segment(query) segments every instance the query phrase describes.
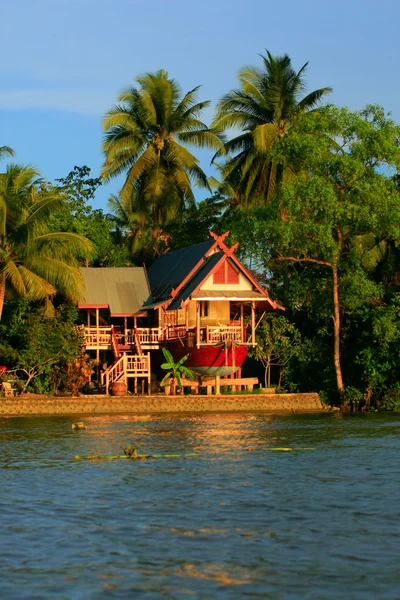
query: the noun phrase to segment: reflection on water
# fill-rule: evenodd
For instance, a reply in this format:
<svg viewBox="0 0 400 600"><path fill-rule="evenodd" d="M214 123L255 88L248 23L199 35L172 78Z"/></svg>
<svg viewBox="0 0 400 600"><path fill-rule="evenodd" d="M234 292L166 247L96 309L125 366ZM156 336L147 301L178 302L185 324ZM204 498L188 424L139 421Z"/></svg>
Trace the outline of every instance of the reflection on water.
<svg viewBox="0 0 400 600"><path fill-rule="evenodd" d="M214 415L186 417L86 417L87 431L71 431L72 417L0 419L1 458L0 519L2 597L11 599L36 598L191 598L356 599L397 598L399 589L400 509L398 502L398 475L400 416L393 414L342 415L335 414L295 415ZM198 457L126 461L74 461L74 455L117 454L128 442L144 453L197 452ZM270 447L316 448L312 451L268 452Z"/></svg>

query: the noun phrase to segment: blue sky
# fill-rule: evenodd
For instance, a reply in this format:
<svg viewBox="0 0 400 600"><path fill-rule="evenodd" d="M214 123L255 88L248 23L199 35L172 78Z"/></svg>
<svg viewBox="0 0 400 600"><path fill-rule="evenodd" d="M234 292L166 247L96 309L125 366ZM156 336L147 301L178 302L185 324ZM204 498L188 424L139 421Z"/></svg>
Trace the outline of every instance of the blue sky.
<svg viewBox="0 0 400 600"><path fill-rule="evenodd" d="M325 86L333 87L332 102L358 109L369 103L380 103L400 122L399 34L400 4L397 0L382 0L378 3L370 0L287 0L281 3L264 0L205 0L198 2L178 0L26 0L2 1L0 7L3 52L0 67L0 145L8 145L17 150L17 162L36 165L48 181L64 176L76 165L89 165L94 176L98 175L102 160L100 149L102 116L115 101L120 89L131 83L137 74L162 68L178 81L184 91L201 84L200 98L216 102L223 93L236 86L236 72L244 64L260 64L258 55L266 48L276 55L288 53L297 69L309 60L307 79L308 91ZM95 206L104 208L109 194L117 191L119 182L113 182L99 189ZM199 154L203 169L209 174L209 153ZM212 114L211 110L204 117L208 123Z"/></svg>

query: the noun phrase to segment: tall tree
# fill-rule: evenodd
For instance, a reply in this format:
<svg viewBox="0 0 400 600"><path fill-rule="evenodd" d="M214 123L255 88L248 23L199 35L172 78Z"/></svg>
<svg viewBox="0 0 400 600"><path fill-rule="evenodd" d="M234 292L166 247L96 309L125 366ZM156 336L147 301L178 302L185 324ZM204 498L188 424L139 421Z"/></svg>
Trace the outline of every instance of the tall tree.
<svg viewBox="0 0 400 600"><path fill-rule="evenodd" d="M231 91L222 97L218 104L213 126L216 130L239 129L241 133L225 143L223 151L217 151L214 160L226 153L229 157L222 166L223 185L233 189L236 202L246 206L255 205L259 206L271 201L277 183L282 180L284 165L272 158L271 152L275 143L286 136L290 128L299 115L314 109L322 98L331 91L330 87L319 88L302 98L305 88L305 73L308 62L297 72L293 69L289 55L274 57L266 50L266 56L262 56L263 68L248 66L241 69L238 75L240 87Z"/></svg>
<svg viewBox="0 0 400 600"><path fill-rule="evenodd" d="M126 246L119 232L114 229L114 224L109 215L103 213L102 209L93 209L90 204L95 198L96 191L102 183L101 179L91 177L90 170L87 166L75 166L73 170L65 177L56 180L58 189L66 199L59 208L53 212L49 220L49 229L53 232L70 232L86 236L93 244L94 250L89 263L85 266L99 267L114 267L127 266L131 264Z"/></svg>
<svg viewBox="0 0 400 600"><path fill-rule="evenodd" d="M301 171L284 184L269 209L260 211L257 225L270 266L284 262L306 266L315 270L315 290L323 281L326 285L325 292L330 294L331 317L333 325L333 355L337 387L340 397L344 397L344 385L341 361L341 335L343 315L379 299L383 288L371 277L368 265L371 258L371 245L365 242L370 236L398 244L400 239L400 199L390 172L400 166L399 134L400 128L388 118L380 107L368 107L363 111L354 114L344 109L330 108L305 117L297 123L291 135L275 147L274 156L279 163L286 158L299 164ZM326 133L335 138L333 145Z"/></svg>
<svg viewBox="0 0 400 600"><path fill-rule="evenodd" d="M79 271L78 259L88 257L92 250L92 245L85 237L71 233L49 232L49 219L54 210L62 204L64 197L59 191L45 186L39 178L38 172L31 167L10 164L4 173L0 173L0 320L2 313L5 294L21 296L30 300L45 301L50 309L50 299L58 292L73 300L77 300L81 293L82 280Z"/></svg>
<svg viewBox="0 0 400 600"><path fill-rule="evenodd" d="M154 73L148 73L135 79L139 87L130 87L119 94L119 103L107 112L103 124L106 133L103 145L105 160L101 176L106 180L126 173L126 180L120 192L120 201L127 213L136 214L138 223L145 221L152 226L151 244L156 245L163 226L172 220L179 219L183 209L194 204L192 184L208 187L206 175L200 167L198 159L184 146L189 144L200 148L223 149L222 140L200 120L201 114L208 105L209 101L197 102L198 86L182 96L178 83L169 77L166 71L160 70Z"/></svg>

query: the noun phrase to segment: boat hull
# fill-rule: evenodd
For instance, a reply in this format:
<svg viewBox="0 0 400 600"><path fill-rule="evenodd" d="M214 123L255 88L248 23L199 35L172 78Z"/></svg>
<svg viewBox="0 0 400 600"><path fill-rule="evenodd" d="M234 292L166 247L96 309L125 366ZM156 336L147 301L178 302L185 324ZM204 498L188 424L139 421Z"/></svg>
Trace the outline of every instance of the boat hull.
<svg viewBox="0 0 400 600"><path fill-rule="evenodd" d="M247 346L232 344L228 346L205 346L188 348L179 341L169 341L167 345L175 360L179 360L187 354L188 358L185 362L185 366L197 374L205 376L223 376L232 374L239 370L242 366L247 356L248 350Z"/></svg>

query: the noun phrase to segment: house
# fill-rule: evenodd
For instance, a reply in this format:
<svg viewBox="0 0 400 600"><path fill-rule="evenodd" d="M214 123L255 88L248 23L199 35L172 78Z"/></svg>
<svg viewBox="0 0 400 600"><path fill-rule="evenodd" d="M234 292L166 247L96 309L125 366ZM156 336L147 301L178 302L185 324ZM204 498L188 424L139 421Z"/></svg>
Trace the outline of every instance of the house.
<svg viewBox="0 0 400 600"><path fill-rule="evenodd" d="M281 308L259 284L234 254L237 245L230 248L224 243L228 233L219 236L212 233L209 241L165 254L159 257L146 274L145 268L81 269L86 288L84 303L78 305L86 316L84 328L87 349L95 351L99 364L104 357L107 364L101 375L102 382L108 389L108 384L118 379L133 378L136 391L138 379L145 379L150 386L151 368L151 357L164 346L169 348L175 359L188 355L186 365L201 377L217 377L231 375L239 371L247 355L248 349L256 344L255 331L261 314Z"/></svg>

